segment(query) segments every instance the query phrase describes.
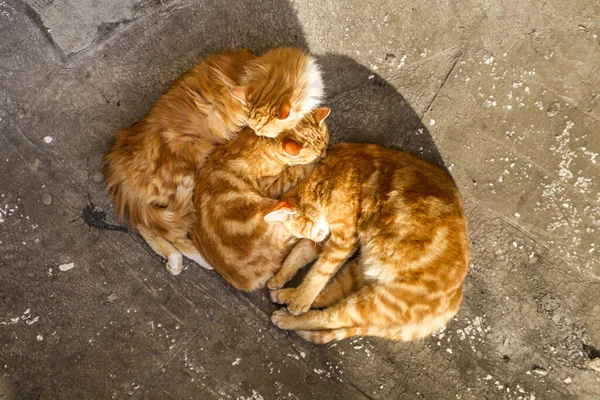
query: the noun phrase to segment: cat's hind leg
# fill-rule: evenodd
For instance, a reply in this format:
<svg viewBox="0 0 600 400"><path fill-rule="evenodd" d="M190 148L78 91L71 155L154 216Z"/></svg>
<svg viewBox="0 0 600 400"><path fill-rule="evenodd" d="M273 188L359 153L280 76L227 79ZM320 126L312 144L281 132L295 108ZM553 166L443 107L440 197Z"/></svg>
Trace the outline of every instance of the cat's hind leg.
<svg viewBox="0 0 600 400"><path fill-rule="evenodd" d="M181 272L183 264L182 254L167 240L163 236L144 227L138 227L138 231L151 248L159 255L167 260L166 268L169 273L173 275L177 275Z"/></svg>
<svg viewBox="0 0 600 400"><path fill-rule="evenodd" d="M342 300L345 297L359 289L364 280L362 276L362 270L356 258L346 263L342 268L331 280L323 290L319 294L313 302L311 308L323 308L331 306ZM270 295L273 302L280 304L288 304L293 301L296 295L297 288L287 288L278 290L271 291Z"/></svg>
<svg viewBox="0 0 600 400"><path fill-rule="evenodd" d="M323 251L319 258L309 271L304 279L295 292L293 300L288 303L288 309L292 314L297 315L304 313L310 309L315 299L326 286L329 281L352 255L357 248L358 244L356 236L356 230L347 226L345 230L339 229L332 233L330 237L325 243Z"/></svg>
<svg viewBox="0 0 600 400"><path fill-rule="evenodd" d="M337 303L352 293L360 289L364 283L363 268L360 266L359 259L355 258L347 262L315 299L311 307L314 308L322 308L329 307Z"/></svg>
<svg viewBox="0 0 600 400"><path fill-rule="evenodd" d="M321 250L321 246L308 239L301 239L293 248L283 263L282 267L278 271L267 283L267 287L272 290L279 289L292 279L296 272L306 265L316 259Z"/></svg>
<svg viewBox="0 0 600 400"><path fill-rule="evenodd" d="M213 268L204 258L199 252L190 239L186 237L180 236L171 241L180 253L187 258L192 260L202 267L208 270L213 270Z"/></svg>
<svg viewBox="0 0 600 400"><path fill-rule="evenodd" d="M300 315L295 315L283 309L275 311L272 316L272 322L280 328L290 330L318 330L348 328L367 325L371 323L374 314L378 313L377 306L375 303L375 289L373 285L366 285L357 291L346 297L333 306L322 310L312 310Z"/></svg>
<svg viewBox="0 0 600 400"><path fill-rule="evenodd" d="M356 336L368 336L366 335L379 336L372 331L378 331L368 327L357 327L353 328L344 328L331 330L301 331L294 331L298 336L310 342L320 344L325 344L335 340L337 341Z"/></svg>

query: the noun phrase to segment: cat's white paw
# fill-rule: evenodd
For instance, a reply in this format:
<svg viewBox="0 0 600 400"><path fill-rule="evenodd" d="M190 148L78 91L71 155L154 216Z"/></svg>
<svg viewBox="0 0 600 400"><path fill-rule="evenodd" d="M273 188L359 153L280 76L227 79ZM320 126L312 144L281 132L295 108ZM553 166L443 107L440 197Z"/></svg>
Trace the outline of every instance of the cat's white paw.
<svg viewBox="0 0 600 400"><path fill-rule="evenodd" d="M166 264L166 268L169 273L173 275L178 275L181 273L183 266L183 258L181 254L179 253L173 253L169 254L168 259Z"/></svg>
<svg viewBox="0 0 600 400"><path fill-rule="evenodd" d="M184 255L188 258L192 260L202 267L208 270L213 270L213 267L198 253L187 253Z"/></svg>

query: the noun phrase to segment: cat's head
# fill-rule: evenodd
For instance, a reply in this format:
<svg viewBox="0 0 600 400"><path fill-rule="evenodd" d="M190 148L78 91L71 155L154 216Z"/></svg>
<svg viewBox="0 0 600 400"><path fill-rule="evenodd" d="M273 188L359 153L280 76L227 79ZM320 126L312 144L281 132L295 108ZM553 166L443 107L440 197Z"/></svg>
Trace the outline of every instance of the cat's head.
<svg viewBox="0 0 600 400"><path fill-rule="evenodd" d="M328 145L329 141L329 135L327 127L324 121L330 113L330 109L326 107L316 109L305 115L293 129L283 131L277 138L277 147L281 147L281 154L284 158L285 164L290 165L308 164L323 156L324 152Z"/></svg>
<svg viewBox="0 0 600 400"><path fill-rule="evenodd" d="M258 136L275 137L282 131L293 128L298 122L301 117L293 107L289 99L285 98L279 103L273 101L259 91L253 91L253 86L238 86L231 91L232 96L245 105L248 110L248 126L254 130Z"/></svg>
<svg viewBox="0 0 600 400"><path fill-rule="evenodd" d="M248 117L248 126L254 130L258 136L276 137L280 132L291 129L310 111L319 105L324 94L323 80L319 69L314 59L303 50L291 47L284 47L271 50L246 65L246 70L241 80L241 85L231 89L231 95L247 107Z"/></svg>
<svg viewBox="0 0 600 400"><path fill-rule="evenodd" d="M318 243L323 241L329 236L330 230L326 220L322 214L318 215L310 215L292 202L285 200L281 200L276 207L265 215L264 220L270 223L282 223L287 231L292 235L298 238L306 238Z"/></svg>

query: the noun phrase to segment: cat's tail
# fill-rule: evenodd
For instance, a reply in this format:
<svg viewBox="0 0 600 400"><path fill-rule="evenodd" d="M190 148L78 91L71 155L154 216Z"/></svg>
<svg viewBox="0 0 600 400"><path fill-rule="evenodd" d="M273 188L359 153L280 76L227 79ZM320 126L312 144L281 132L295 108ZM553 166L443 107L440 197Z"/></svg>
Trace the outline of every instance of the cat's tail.
<svg viewBox="0 0 600 400"><path fill-rule="evenodd" d="M324 330L308 331L304 330L294 331L298 336L310 342L320 344L325 344L335 340L335 341L357 336L375 336L372 332L372 328L366 327L359 327L355 328L345 328L330 330Z"/></svg>
<svg viewBox="0 0 600 400"><path fill-rule="evenodd" d="M192 198L194 186L194 180L193 176L183 176L177 186L173 196L166 208L158 209L153 209L154 213L149 213L147 224L152 229L163 232L168 241L172 241L171 236L185 235L190 228L192 219L190 218L193 214L193 203Z"/></svg>
<svg viewBox="0 0 600 400"><path fill-rule="evenodd" d="M363 327L343 328L328 330L313 330L315 331L302 330L294 331L299 336L308 341L319 344L325 344L330 342L358 336L372 336L399 341L415 341L430 335L440 330L456 313L457 310L453 312L449 311L430 320L425 322L414 324L408 324L400 326L388 327L367 326Z"/></svg>

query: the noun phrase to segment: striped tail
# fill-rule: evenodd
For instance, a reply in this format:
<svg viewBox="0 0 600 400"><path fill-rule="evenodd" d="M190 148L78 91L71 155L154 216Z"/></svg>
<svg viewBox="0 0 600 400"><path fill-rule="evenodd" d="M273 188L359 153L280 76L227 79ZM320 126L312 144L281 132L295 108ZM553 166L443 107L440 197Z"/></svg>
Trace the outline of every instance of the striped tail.
<svg viewBox="0 0 600 400"><path fill-rule="evenodd" d="M158 213L161 222L167 223L163 228L169 231L176 227L186 230L191 228L191 226L187 226L190 220L190 216L193 215L193 203L192 199L194 187L194 180L193 176L183 176L179 182L175 192L174 197L166 209L162 210Z"/></svg>
<svg viewBox="0 0 600 400"><path fill-rule="evenodd" d="M323 330L309 331L303 330L295 331L296 334L307 341L319 344L325 344L335 340L340 340L356 336L379 336L372 333L373 328L367 327L360 327L356 328L345 328L330 330Z"/></svg>
<svg viewBox="0 0 600 400"><path fill-rule="evenodd" d="M430 335L440 330L455 315L458 310L453 311L448 311L429 320L421 323L390 327L367 326L363 327L344 328L328 330L315 330L311 331L305 330L294 331L297 335L306 340L315 343L322 344L357 336L374 336L399 341L414 341Z"/></svg>

